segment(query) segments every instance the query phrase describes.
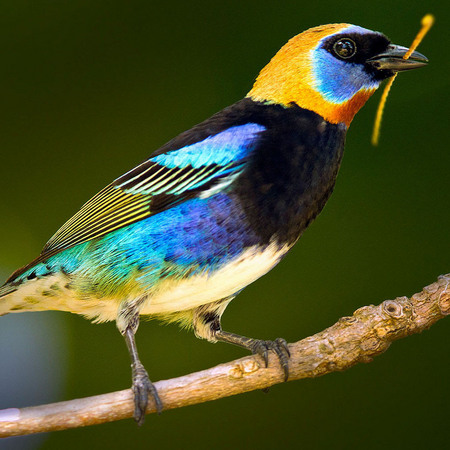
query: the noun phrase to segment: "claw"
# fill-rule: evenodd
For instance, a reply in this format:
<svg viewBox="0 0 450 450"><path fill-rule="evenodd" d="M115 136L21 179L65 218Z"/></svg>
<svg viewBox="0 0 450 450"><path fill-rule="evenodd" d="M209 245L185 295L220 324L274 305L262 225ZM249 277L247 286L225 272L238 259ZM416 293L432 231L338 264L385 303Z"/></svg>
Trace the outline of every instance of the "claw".
<svg viewBox="0 0 450 450"><path fill-rule="evenodd" d="M277 338L275 341L277 344L278 345L283 348L289 358L290 358L291 355L289 350L288 345L286 340L282 338Z"/></svg>
<svg viewBox="0 0 450 450"><path fill-rule="evenodd" d="M155 402L156 410L159 415L162 411L163 406L156 389L151 382L145 369L142 364L132 364L132 380L133 378L132 388L134 395L134 402L135 406L134 413L134 419L140 427L144 423L146 411L148 403L148 396L151 395Z"/></svg>
<svg viewBox="0 0 450 450"><path fill-rule="evenodd" d="M266 347L262 347L263 349L262 351L262 355L264 359L265 363L265 366L267 369L269 360L268 355L268 348Z"/></svg>
<svg viewBox="0 0 450 450"><path fill-rule="evenodd" d="M276 354L279 360L284 372L284 381L287 381L289 377L289 364L290 352L286 341L282 338L278 338L273 341L256 340L251 344L250 348L253 354L257 354L261 356L265 363L265 367L268 368L268 351L271 350Z"/></svg>
<svg viewBox="0 0 450 450"><path fill-rule="evenodd" d="M287 381L289 377L289 363L290 353L287 342L283 338L278 338L273 341L260 340L251 338L224 331L222 329L215 331L214 336L218 341L226 342L243 347L249 350L254 354L258 354L264 359L266 369L268 366L269 360L268 353L271 349L277 355L284 372L284 381Z"/></svg>
<svg viewBox="0 0 450 450"><path fill-rule="evenodd" d="M278 357L281 365L283 369L285 375L284 379L285 383L289 377L289 362L290 354L287 343L283 338L277 338L274 342L275 346L274 350Z"/></svg>

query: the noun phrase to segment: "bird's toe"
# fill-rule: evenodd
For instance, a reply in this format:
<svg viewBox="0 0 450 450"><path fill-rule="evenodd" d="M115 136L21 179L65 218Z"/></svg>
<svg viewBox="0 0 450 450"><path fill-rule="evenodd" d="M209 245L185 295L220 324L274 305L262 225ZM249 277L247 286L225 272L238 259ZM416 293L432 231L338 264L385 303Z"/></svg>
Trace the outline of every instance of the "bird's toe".
<svg viewBox="0 0 450 450"><path fill-rule="evenodd" d="M268 352L273 351L277 356L280 362L280 364L284 372L284 380L287 381L289 377L289 363L290 353L286 339L278 338L273 341L267 340L255 340L251 346L251 350L253 354L257 354L261 356L264 360L266 368L268 365Z"/></svg>
<svg viewBox="0 0 450 450"><path fill-rule="evenodd" d="M160 414L162 410L162 403L159 397L157 390L151 382L145 368L141 365L135 365L133 368L133 381L132 388L134 395L134 402L135 406L134 413L134 418L138 425L142 425L145 420L145 416L148 404L148 398L150 394L155 402L157 413Z"/></svg>

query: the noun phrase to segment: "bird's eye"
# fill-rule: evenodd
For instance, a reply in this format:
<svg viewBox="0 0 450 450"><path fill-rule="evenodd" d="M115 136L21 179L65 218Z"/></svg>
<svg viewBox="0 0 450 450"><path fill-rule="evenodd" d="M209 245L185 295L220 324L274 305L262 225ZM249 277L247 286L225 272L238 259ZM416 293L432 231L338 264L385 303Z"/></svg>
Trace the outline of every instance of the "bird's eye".
<svg viewBox="0 0 450 450"><path fill-rule="evenodd" d="M335 54L341 58L346 59L351 58L356 52L356 45L354 41L348 38L344 38L346 39L341 39L336 42L333 47Z"/></svg>

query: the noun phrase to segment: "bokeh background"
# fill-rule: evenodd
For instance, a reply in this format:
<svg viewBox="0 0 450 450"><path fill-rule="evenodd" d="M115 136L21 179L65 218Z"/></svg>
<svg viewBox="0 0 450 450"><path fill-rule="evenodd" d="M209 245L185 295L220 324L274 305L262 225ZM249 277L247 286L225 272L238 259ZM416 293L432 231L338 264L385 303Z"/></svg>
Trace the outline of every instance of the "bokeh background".
<svg viewBox="0 0 450 450"><path fill-rule="evenodd" d="M256 337L271 338L282 336L291 342L321 330L361 306L401 295L411 295L449 270L449 66L448 4L441 1L378 1L365 4L357 1L226 1L13 0L0 2L0 146L0 274L4 280L13 270L33 259L53 232L99 189L144 159L167 140L244 96L261 68L290 37L313 25L345 21L385 32L396 44L409 45L425 12L434 12L438 21L419 49L431 60L428 68L399 75L388 100L379 148L370 146L370 138L379 92L356 117L348 135L346 154L334 194L323 212L286 259L275 270L245 290L226 310L223 322L225 329ZM0 447L13 449L146 448L170 449L287 448L322 449L441 448L447 445L450 407L450 321L442 320L425 333L398 342L370 364L356 366L349 371L273 387L268 395L256 392L148 417L145 426L138 429L132 420L26 438L1 440ZM95 325L66 313L49 312L5 316L0 319L0 407L23 406L98 394L126 388L130 383L129 359L125 345L114 324ZM190 373L245 355L239 348L196 340L192 333L152 322L141 325L137 338L140 355L154 381Z"/></svg>

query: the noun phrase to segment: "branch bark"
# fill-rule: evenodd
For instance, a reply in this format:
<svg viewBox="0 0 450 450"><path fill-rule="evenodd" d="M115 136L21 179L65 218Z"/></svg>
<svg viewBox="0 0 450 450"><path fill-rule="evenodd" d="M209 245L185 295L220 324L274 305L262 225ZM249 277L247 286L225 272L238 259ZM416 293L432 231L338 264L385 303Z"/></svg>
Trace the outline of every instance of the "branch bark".
<svg viewBox="0 0 450 450"><path fill-rule="evenodd" d="M387 300L376 306L372 305L360 308L351 316L342 318L332 326L310 337L289 345L291 355L289 381L320 376L332 372L345 370L360 362L371 362L373 358L387 350L393 341L423 331L450 313L450 273L439 277L437 281L411 297L398 297L394 300ZM165 410L196 404L271 386L283 382L284 375L275 356L270 354L269 367L265 368L260 357L250 356L185 376L155 383ZM67 429L109 422L132 417L134 405L131 389L101 395L34 407L5 409L0 411L0 437L5 437ZM147 413L155 412L154 401L150 399Z"/></svg>

